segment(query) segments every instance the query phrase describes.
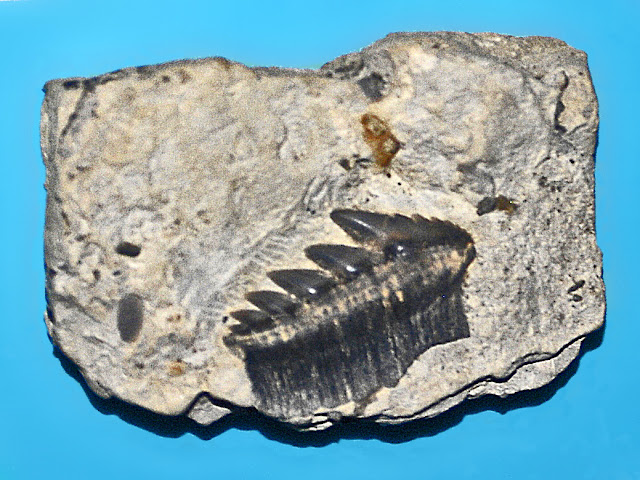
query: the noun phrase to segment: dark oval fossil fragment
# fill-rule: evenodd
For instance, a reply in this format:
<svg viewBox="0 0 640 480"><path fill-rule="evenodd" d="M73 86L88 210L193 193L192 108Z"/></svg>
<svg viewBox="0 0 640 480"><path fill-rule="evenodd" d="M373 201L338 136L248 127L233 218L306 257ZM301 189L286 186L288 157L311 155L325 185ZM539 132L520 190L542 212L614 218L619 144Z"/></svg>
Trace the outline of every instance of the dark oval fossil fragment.
<svg viewBox="0 0 640 480"><path fill-rule="evenodd" d="M126 342L132 342L136 340L142 328L144 309L142 298L135 294L127 294L119 300L117 315L117 326L121 339Z"/></svg>
<svg viewBox="0 0 640 480"><path fill-rule="evenodd" d="M331 219L363 247L321 244L308 246L304 251L308 257L331 275L315 270L278 270L267 273L270 279L290 294L269 291L249 292L246 298L260 310L241 310L230 313L240 323L231 326L224 342L243 356L258 408L267 414L278 417L307 416L322 408L330 408L352 401L359 403L381 388L395 386L411 364L430 347L470 337L462 300L462 283L464 274L475 257L474 241L465 230L447 221L355 210L342 209L331 212Z"/></svg>
<svg viewBox="0 0 640 480"><path fill-rule="evenodd" d="M116 246L116 251L118 254L131 257L135 257L139 255L141 251L141 247L137 245L133 244L129 242L121 242Z"/></svg>

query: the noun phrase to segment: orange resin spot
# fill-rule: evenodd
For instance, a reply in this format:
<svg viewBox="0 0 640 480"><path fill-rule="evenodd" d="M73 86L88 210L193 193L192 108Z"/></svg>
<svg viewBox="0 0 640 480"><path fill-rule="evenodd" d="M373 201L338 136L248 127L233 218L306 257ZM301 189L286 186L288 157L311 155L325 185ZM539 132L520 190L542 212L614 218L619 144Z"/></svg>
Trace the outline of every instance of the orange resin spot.
<svg viewBox="0 0 640 480"><path fill-rule="evenodd" d="M390 165L391 161L401 147L401 143L397 139L391 132L389 127L384 121L375 115L367 113L362 115L361 120L364 129L363 138L372 150L373 158L378 166L386 169Z"/></svg>

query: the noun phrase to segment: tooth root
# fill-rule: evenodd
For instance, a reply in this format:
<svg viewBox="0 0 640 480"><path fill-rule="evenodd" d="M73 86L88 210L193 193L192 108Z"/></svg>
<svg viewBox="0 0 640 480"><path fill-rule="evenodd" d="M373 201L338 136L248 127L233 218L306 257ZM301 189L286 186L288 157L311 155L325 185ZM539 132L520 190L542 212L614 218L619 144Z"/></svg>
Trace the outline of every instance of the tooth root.
<svg viewBox="0 0 640 480"><path fill-rule="evenodd" d="M335 282L330 278L318 271L305 269L297 269L293 270L279 270L270 272L267 274L270 279L279 286L300 299L316 297L334 286Z"/></svg>
<svg viewBox="0 0 640 480"><path fill-rule="evenodd" d="M273 291L256 291L246 294L246 299L260 309L271 315L291 315L296 309L298 305L294 302L286 295Z"/></svg>
<svg viewBox="0 0 640 480"><path fill-rule="evenodd" d="M313 261L321 267L326 269L341 277L350 279L372 268L373 264L371 255L369 251L360 248L341 245L318 244L310 246L305 249L305 253L309 259Z"/></svg>

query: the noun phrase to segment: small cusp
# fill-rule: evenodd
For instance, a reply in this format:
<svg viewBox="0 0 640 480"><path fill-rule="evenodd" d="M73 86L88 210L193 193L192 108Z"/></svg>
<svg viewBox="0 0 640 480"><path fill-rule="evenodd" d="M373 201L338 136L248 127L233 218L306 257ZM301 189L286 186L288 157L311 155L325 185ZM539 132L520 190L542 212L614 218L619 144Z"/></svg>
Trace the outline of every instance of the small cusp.
<svg viewBox="0 0 640 480"><path fill-rule="evenodd" d="M291 301L287 296L277 292L271 291L253 291L255 292L250 292L245 295L246 299L260 309L270 315L291 315L297 307L297 304Z"/></svg>
<svg viewBox="0 0 640 480"><path fill-rule="evenodd" d="M282 288L300 299L311 298L317 297L334 286L335 282L331 278L326 276L319 271L304 269L293 269L291 270L278 270L267 273L267 276L275 283Z"/></svg>
<svg viewBox="0 0 640 480"><path fill-rule="evenodd" d="M321 267L328 270L342 278L350 279L354 278L360 274L371 269L373 265L370 252L365 249L343 245L325 244L318 244L309 246L304 250L307 257Z"/></svg>
<svg viewBox="0 0 640 480"><path fill-rule="evenodd" d="M126 342L132 342L137 339L142 328L144 312L144 307L142 298L135 294L127 294L121 298L118 305L117 318L117 326L121 339Z"/></svg>

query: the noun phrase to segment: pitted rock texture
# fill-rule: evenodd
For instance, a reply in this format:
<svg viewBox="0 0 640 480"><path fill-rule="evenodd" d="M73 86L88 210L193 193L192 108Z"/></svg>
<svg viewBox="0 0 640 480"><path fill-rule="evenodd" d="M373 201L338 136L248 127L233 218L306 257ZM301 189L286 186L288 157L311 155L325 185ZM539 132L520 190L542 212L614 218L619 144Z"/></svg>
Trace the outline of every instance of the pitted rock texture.
<svg viewBox="0 0 640 480"><path fill-rule="evenodd" d="M95 77L54 80L46 83L41 126L42 151L47 171L45 252L48 307L45 318L53 342L76 364L91 388L102 397L113 396L165 415L185 415L207 425L238 408L255 407L265 414L305 429L323 429L347 416L392 423L436 415L469 398L488 394L507 395L547 384L577 356L582 339L602 325L605 307L601 257L594 231L594 155L598 122L597 103L584 54L553 38L439 32L393 34L358 52L342 56L316 70L250 68L219 57L125 69ZM447 262L399 266L388 257L420 252L413 237L371 219L422 219L445 222L469 235L467 247L457 245L449 256L474 251L457 277ZM229 338L246 328L272 333L251 340L277 337L280 360L254 365L246 348L238 348ZM308 302L301 288L317 290L326 275L334 293L356 285L339 271L359 273L359 291L339 298L322 297L327 318ZM374 373L355 378L345 366L358 348L360 365L397 365L392 375ZM359 228L379 229L366 238L338 221L336 211L373 213ZM298 343L296 318L313 325L332 325L332 333L304 333ZM410 317L424 332L399 327L378 338L373 334ZM356 248L380 257L370 271L360 267ZM286 375L301 365L307 377L299 388ZM454 320L450 336L439 337L449 311ZM348 334L349 319L358 317L360 334ZM417 284L429 292L416 296L407 289ZM430 322L420 324L419 314L430 309ZM419 248L441 248L433 237ZM448 279L431 288L428 278Z"/></svg>

